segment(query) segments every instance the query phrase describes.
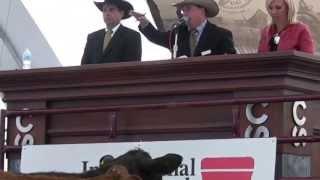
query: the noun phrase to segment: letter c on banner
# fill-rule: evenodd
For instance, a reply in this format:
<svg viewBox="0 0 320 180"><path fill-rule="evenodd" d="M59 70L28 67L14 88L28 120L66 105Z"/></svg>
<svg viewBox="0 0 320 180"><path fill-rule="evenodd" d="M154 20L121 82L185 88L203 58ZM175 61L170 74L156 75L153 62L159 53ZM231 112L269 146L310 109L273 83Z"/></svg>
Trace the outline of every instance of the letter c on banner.
<svg viewBox="0 0 320 180"><path fill-rule="evenodd" d="M27 133L31 131L33 127L33 126L32 124L28 124L28 125L24 127L22 124L21 120L21 116L17 116L16 119L16 126L19 132L23 133Z"/></svg>
<svg viewBox="0 0 320 180"><path fill-rule="evenodd" d="M264 113L265 114L263 114L259 117L255 117L253 113L253 107L257 104L247 104L246 110L246 114L248 121L249 121L253 124L257 125L265 123L268 119L268 115ZM270 104L268 103L261 103L261 105L265 108Z"/></svg>
<svg viewBox="0 0 320 180"><path fill-rule="evenodd" d="M306 110L307 109L307 105L306 105L305 101L298 101L294 103L293 108L293 116L295 124L299 126L303 126L306 122L306 117L304 116L300 119L298 116L298 107L302 107L303 110Z"/></svg>
<svg viewBox="0 0 320 180"><path fill-rule="evenodd" d="M295 102L294 102L292 111L293 119L295 125L292 130L292 137L299 137L306 136L308 135L307 130L303 127L306 123L307 119L305 116L302 116L302 118L299 118L298 115L298 108L300 108L300 107L304 110L308 109L305 101L297 101ZM293 144L295 147L301 147L299 146L305 147L306 145L306 143L305 142L301 143L299 142L297 142Z"/></svg>
<svg viewBox="0 0 320 180"><path fill-rule="evenodd" d="M28 126L23 126L21 120L22 122L22 120L21 116L17 116L16 119L16 127L18 132L15 137L14 141L14 145L17 146L22 145L30 145L34 144L34 139L32 135L30 134L26 134L27 133L31 132L33 128L33 125L31 124L26 125ZM20 133L21 133L25 134L23 137L22 137ZM21 140L22 139L22 143ZM21 145L20 143L21 142Z"/></svg>

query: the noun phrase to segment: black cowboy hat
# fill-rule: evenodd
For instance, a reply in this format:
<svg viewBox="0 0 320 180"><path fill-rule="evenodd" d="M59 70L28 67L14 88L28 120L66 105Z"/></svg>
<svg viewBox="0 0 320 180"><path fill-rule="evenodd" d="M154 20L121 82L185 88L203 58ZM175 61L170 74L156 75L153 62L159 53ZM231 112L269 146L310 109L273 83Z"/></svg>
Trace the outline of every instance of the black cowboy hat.
<svg viewBox="0 0 320 180"><path fill-rule="evenodd" d="M130 16L130 11L133 11L134 9L132 5L128 2L124 0L104 0L104 2L94 2L97 7L100 11L103 11L103 6L106 4L111 5L115 5L119 10L123 10L124 11L124 15L122 19L126 19L130 17L131 15Z"/></svg>

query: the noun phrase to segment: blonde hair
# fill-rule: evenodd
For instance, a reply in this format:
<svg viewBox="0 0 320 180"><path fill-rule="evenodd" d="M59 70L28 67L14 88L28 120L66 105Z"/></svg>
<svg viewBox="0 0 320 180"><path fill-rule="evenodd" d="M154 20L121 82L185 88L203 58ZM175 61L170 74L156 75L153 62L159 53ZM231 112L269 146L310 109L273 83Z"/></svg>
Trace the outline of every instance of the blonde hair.
<svg viewBox="0 0 320 180"><path fill-rule="evenodd" d="M288 8L288 21L290 24L298 22L297 21L297 10L295 1L297 0L284 0L284 1ZM273 0L266 0L266 8L268 12L269 6Z"/></svg>

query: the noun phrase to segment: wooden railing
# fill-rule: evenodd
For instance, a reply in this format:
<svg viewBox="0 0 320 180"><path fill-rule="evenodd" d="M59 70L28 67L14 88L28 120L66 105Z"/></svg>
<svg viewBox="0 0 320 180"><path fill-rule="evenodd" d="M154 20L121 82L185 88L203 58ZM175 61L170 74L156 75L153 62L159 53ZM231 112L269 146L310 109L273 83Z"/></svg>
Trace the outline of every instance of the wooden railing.
<svg viewBox="0 0 320 180"><path fill-rule="evenodd" d="M320 106L316 100L320 100L320 58L299 52L275 52L277 53L213 56L192 58L169 61L137 62L103 64L74 67L39 69L0 72L0 91L4 93L4 99L7 104L7 110L2 111L0 124L1 152L6 153L11 164L18 162L21 142L15 142L15 136L23 135L16 126L16 117L21 117L19 125L32 124L34 128L29 132L34 138L34 144L96 143L97 142L165 140L201 139L211 139L244 137L247 127L263 125L269 130L272 136L278 137L278 157L285 154L306 155L312 159L310 170L314 176L320 176L320 158L316 152L318 146L307 147L303 150L294 148L290 144L297 141L311 142L319 142L319 133L313 129L320 129L320 123L317 118L320 114L317 110ZM309 137L291 137L291 129L296 126L292 112L292 106L297 101L308 101L297 105L300 109L295 113L308 119L302 127L308 132ZM248 119L248 111L254 116L266 115L269 119L260 124L252 124ZM4 121L6 117L8 124L6 143L4 139ZM258 104L254 108L247 104ZM265 102L270 103L262 106L258 105ZM1 163L4 156L0 156Z"/></svg>

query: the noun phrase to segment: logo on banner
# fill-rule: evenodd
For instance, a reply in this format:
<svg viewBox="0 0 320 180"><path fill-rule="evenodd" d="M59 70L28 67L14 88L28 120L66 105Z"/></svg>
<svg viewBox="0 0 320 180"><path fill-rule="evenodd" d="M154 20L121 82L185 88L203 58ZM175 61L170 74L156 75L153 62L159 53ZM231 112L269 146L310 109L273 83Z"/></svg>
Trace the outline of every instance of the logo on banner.
<svg viewBox="0 0 320 180"><path fill-rule="evenodd" d="M250 157L221 157L223 158L217 157L219 158L208 158L202 159L201 164L201 170L202 180L213 180L217 179L230 180L251 180L254 168L254 159Z"/></svg>
<svg viewBox="0 0 320 180"><path fill-rule="evenodd" d="M214 158L210 157L206 157L201 160L201 172L202 180L216 180L214 179L221 180L219 179L228 180L251 180L252 175L254 171L254 159L251 157L216 157ZM197 174L196 170L197 170L195 163L196 163L195 158L190 158L190 164L181 164L179 168L175 170L171 176L178 176L183 177L187 180L193 180L189 177L195 176Z"/></svg>

